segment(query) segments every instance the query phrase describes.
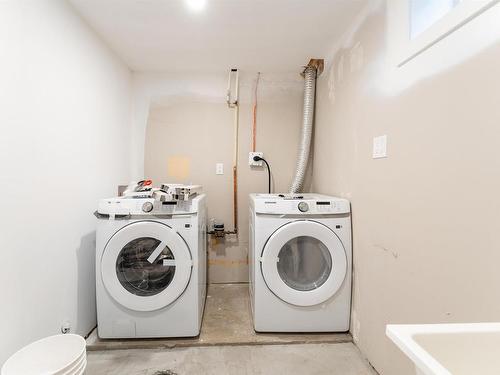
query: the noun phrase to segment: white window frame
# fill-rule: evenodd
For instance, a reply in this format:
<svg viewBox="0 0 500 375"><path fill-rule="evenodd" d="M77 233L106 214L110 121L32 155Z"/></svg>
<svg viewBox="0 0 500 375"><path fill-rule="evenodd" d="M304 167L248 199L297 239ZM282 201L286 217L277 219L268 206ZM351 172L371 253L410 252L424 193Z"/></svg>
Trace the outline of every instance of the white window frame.
<svg viewBox="0 0 500 375"><path fill-rule="evenodd" d="M410 37L410 0L390 0L389 19L392 31L391 43L395 48L394 58L396 66L401 67L470 21L496 4L500 2L500 0L463 0L438 21L412 39Z"/></svg>

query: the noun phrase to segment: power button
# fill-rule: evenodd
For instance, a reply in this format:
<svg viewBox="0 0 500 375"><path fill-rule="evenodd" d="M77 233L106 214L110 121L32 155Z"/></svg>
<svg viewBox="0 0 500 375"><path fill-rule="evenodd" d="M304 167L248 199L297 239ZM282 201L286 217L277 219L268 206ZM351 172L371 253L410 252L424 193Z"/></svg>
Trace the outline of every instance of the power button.
<svg viewBox="0 0 500 375"><path fill-rule="evenodd" d="M309 209L309 205L305 202L299 202L298 207L299 211L303 212L307 212Z"/></svg>

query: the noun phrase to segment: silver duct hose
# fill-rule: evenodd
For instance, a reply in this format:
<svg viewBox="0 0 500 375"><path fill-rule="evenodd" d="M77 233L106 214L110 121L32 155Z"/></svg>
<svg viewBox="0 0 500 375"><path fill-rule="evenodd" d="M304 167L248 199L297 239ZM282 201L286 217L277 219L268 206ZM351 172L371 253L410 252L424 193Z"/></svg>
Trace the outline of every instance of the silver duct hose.
<svg viewBox="0 0 500 375"><path fill-rule="evenodd" d="M315 92L317 69L312 66L307 66L304 72L304 94L303 119L300 143L298 153L298 157L295 175L291 187L290 191L292 194L301 192L302 190L308 164L310 151L313 126L315 102Z"/></svg>

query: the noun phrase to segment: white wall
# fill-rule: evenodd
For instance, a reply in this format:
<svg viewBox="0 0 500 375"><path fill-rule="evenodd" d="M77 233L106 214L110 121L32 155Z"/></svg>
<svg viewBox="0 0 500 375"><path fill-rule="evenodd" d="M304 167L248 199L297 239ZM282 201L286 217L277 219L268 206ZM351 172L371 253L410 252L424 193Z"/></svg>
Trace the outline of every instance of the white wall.
<svg viewBox="0 0 500 375"><path fill-rule="evenodd" d="M352 201L354 261L354 302L352 318L352 334L360 348L379 372L384 375L413 374L411 362L385 337L385 325L389 323L426 323L498 321L500 317L500 272L500 240L498 234L500 226L500 105L500 3L495 6L400 68L390 64L391 44L395 31L390 27L393 4L402 0L391 0L367 9L346 38L318 82L316 116L313 190L346 197ZM388 138L388 158L372 159L372 137L385 134Z"/></svg>
<svg viewBox="0 0 500 375"><path fill-rule="evenodd" d="M94 285L94 253L96 221L92 214L99 198L115 194L117 184L129 182L129 165L131 77L128 68L112 54L63 0L0 1L0 189L2 195L0 279L2 287L0 317L0 364L17 349L33 340L59 332L62 320L70 320L73 332L87 334L96 323Z"/></svg>
<svg viewBox="0 0 500 375"><path fill-rule="evenodd" d="M232 171L234 139L234 110L228 108L225 101L227 73L204 75L181 74L159 75L136 75L137 95L135 102L141 110L135 125L138 135L136 148L144 161L143 168L137 163L137 170L158 184L165 181L202 184L207 195L208 216L224 222L228 230L232 230L233 217ZM259 101L257 115L257 150L262 152L271 165L274 191L282 192L288 191L296 164L296 154L301 123L303 80L298 71L290 74L262 74L259 87ZM251 101L256 73L242 72L240 90L240 107L238 181L238 236L231 235L223 239L212 238L209 245L208 274L210 283L248 282L248 195L253 192L267 192L267 171L263 168L249 168L248 156L251 146L252 108ZM171 157L182 157L183 163L177 162L185 171L185 177L169 171L168 162ZM224 162L224 175L215 175L215 163Z"/></svg>
<svg viewBox="0 0 500 375"><path fill-rule="evenodd" d="M134 72L133 77L132 127L131 148L131 175L134 180L144 179L144 162L147 124L151 105L158 103L163 104L189 101L224 102L227 84L227 76L222 73L205 74L199 73L148 73Z"/></svg>

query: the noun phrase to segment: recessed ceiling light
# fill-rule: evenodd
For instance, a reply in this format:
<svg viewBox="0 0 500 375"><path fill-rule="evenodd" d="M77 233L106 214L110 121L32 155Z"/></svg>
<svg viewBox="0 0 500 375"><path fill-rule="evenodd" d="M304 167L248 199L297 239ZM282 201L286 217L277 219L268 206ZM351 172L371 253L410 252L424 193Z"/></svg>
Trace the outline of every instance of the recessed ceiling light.
<svg viewBox="0 0 500 375"><path fill-rule="evenodd" d="M206 6L207 0L185 0L186 3L190 10L197 11L197 12L203 10Z"/></svg>

